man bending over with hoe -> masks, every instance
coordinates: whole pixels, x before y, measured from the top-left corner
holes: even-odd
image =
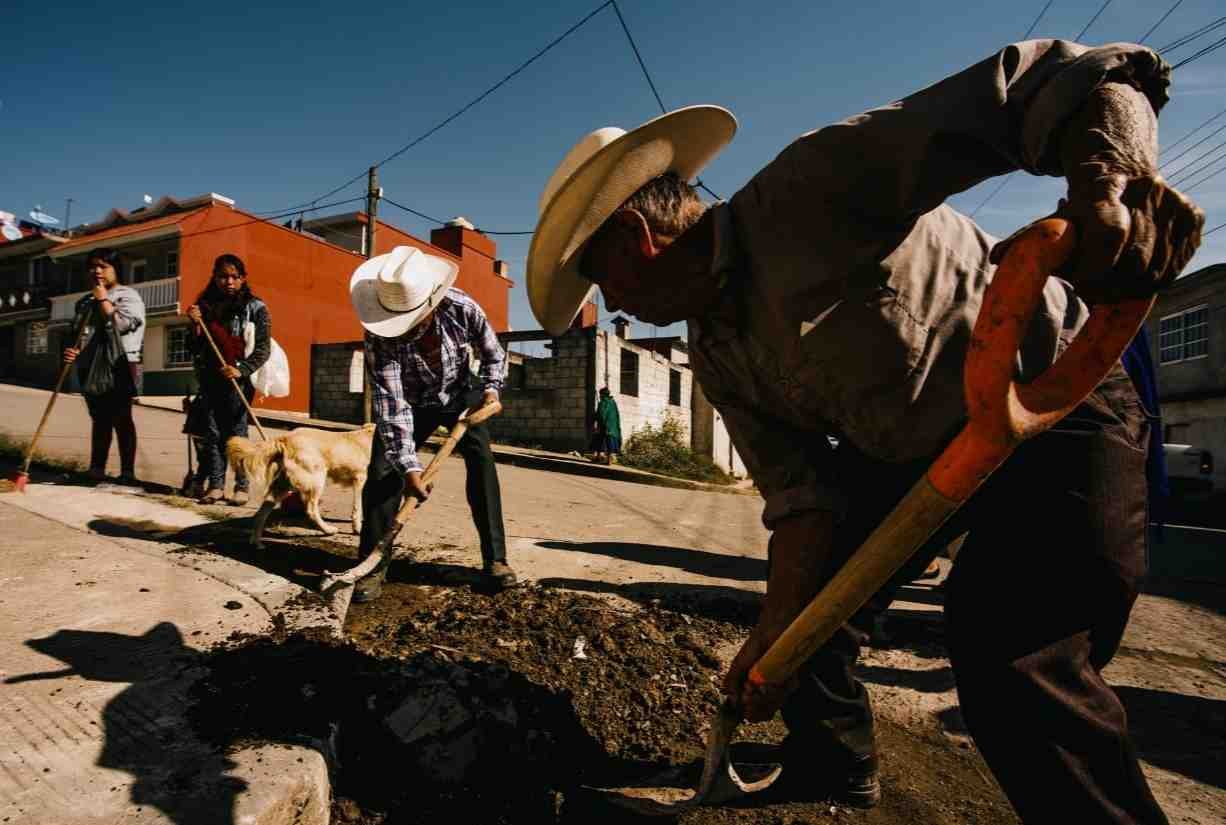
[[[966,420],[962,366],[984,292],[1006,247],[943,201],[988,178],[1018,170],[1066,177],[1069,190],[1057,213],[1074,224],[1078,245],[1060,278],[1049,278],[1017,358],[1019,381],[1044,372],[1084,324],[1090,306],[1151,294],[1176,278],[1198,247],[1204,215],[1157,174],[1157,113],[1168,99],[1169,67],[1148,48],[1123,43],[1090,49],[1068,41],[1019,42],[919,93],[798,138],[728,201],[707,208],[687,182],[734,136],[735,120],[718,106],[695,106],[663,115],[629,132],[607,127],[588,135],[569,153],[546,186],[526,270],[532,309],[548,332],[562,333],[595,283],[609,306],[658,326],[687,320],[692,367],[765,496],[764,523],[772,531],[768,587],[760,618],[723,684],[748,719],[765,719],[781,708],[789,733],[783,748],[785,768],[799,787],[825,785],[848,804],[872,807],[880,795],[870,699],[852,670],[868,619],[844,625],[783,689],[761,691],[746,679],[752,666],[926,469]],[[1132,385],[1119,364],[1063,423],[1023,444],[897,577],[912,579],[942,544],[970,529],[947,588],[947,639],[965,721],[1014,807],[1027,823],[1165,823],[1139,767],[1120,702],[1099,674],[1118,646],[1145,567],[1147,421]],[[1017,585],[1034,568],[1061,571],[1029,588]],[[869,603],[879,611],[889,600],[889,587]]]
[[[463,412],[498,400],[504,373],[504,353],[481,307],[463,291],[452,287],[458,273],[457,264],[410,247],[398,247],[359,266],[351,280],[351,301],[365,331],[365,357],[372,390],[376,428],[367,478],[363,492],[363,523],[359,548],[362,559],[372,552],[387,532],[406,494],[424,502],[430,495],[416,451],[439,426],[453,427]],[[470,427],[457,445],[467,467],[467,496],[479,537],[485,575],[498,588],[513,585],[517,579],[507,563],[499,484],[487,426],[478,424]],[[380,595],[391,553],[384,562],[355,586],[353,601],[368,602]],[[472,347],[481,360],[479,376],[471,375],[469,356]]]

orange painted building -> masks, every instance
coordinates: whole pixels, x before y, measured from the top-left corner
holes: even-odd
[[[307,222],[294,228],[267,221],[236,208],[232,201],[213,194],[180,202],[165,198],[149,208],[128,214],[117,211],[46,253],[62,273],[64,283],[83,289],[83,265],[88,251],[103,246],[117,248],[128,260],[120,279],[142,293],[149,314],[145,348],[145,395],[182,395],[191,383],[190,361],[185,358],[185,337],[190,331],[182,313],[208,284],[214,259],[224,253],[236,254],[245,262],[252,291],[269,305],[273,337],[287,353],[291,369],[291,395],[259,402],[266,408],[304,412],[311,408],[311,346],[360,340],[363,333],[349,304],[348,285],[351,274],[363,259],[359,252],[368,221],[362,212]],[[376,253],[383,253],[398,245],[410,245],[457,262],[461,270],[456,284],[480,302],[497,332],[507,330],[510,281],[504,264],[496,259],[496,242],[457,221],[433,232],[429,243],[379,220],[376,233]],[[72,308],[81,291],[52,297],[49,317],[52,327],[61,327],[71,320]]]

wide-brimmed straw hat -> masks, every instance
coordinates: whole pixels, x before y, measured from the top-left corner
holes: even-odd
[[[595,286],[577,271],[587,241],[621,204],[644,185],[658,176],[671,172],[688,181],[718,154],[736,133],[736,119],[726,108],[710,105],[696,105],[666,113],[629,132],[616,127],[600,128],[581,139],[567,154],[549,180],[540,199],[538,223],[533,235],[525,269],[531,310],[544,329],[552,335],[563,334]]]
[[[371,333],[383,337],[398,337],[413,328],[437,306],[457,278],[459,267],[455,262],[423,252],[415,247],[399,246],[388,253],[370,258],[357,268],[351,277],[350,288],[351,301],[360,322]]]

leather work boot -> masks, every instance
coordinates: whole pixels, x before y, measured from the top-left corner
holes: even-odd
[[[881,795],[878,760],[876,754],[852,755],[821,743],[805,743],[790,735],[782,742],[785,777],[791,771],[791,782],[798,783],[797,788],[803,788],[807,795],[817,793],[845,806],[861,809],[874,808],[880,803]],[[815,776],[815,770],[821,775]]]
[[[495,561],[484,566],[484,573],[491,585],[501,589],[512,587],[517,584],[517,578],[515,574],[506,562],[502,561]]]
[[[379,568],[374,572],[361,579],[356,583],[352,599],[353,603],[368,603],[377,599],[381,594],[387,571],[387,565]]]

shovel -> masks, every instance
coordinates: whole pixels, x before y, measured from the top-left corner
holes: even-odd
[[[414,496],[407,496],[388,530],[373,551],[359,564],[341,574],[324,573],[320,591],[335,614],[343,619],[346,614],[356,582],[375,570],[391,557],[396,539],[419,505],[419,501]],[[501,402],[494,401],[460,418],[451,429],[447,438],[430,462],[423,474],[422,481],[425,486],[431,484],[445,461],[451,454],[469,427],[481,423],[502,411]]]
[[[1150,298],[1093,307],[1086,325],[1055,363],[1028,385],[1013,381],[1017,352],[1049,275],[1070,256],[1075,246],[1075,231],[1067,221],[1053,218],[1041,221],[1025,231],[1011,245],[986,292],[967,353],[963,382],[969,421],[891,513],[749,671],[750,690],[763,691],[782,684],[905,563],[1023,441],[1053,426],[1085,399],[1113,367],[1145,319],[1154,301]],[[607,789],[611,800],[645,815],[675,815],[704,803],[713,804],[768,787],[780,773],[777,769],[759,781],[745,782],[728,759],[728,745],[743,714],[735,698],[726,698],[710,728],[701,782],[693,792],[676,789]]]

